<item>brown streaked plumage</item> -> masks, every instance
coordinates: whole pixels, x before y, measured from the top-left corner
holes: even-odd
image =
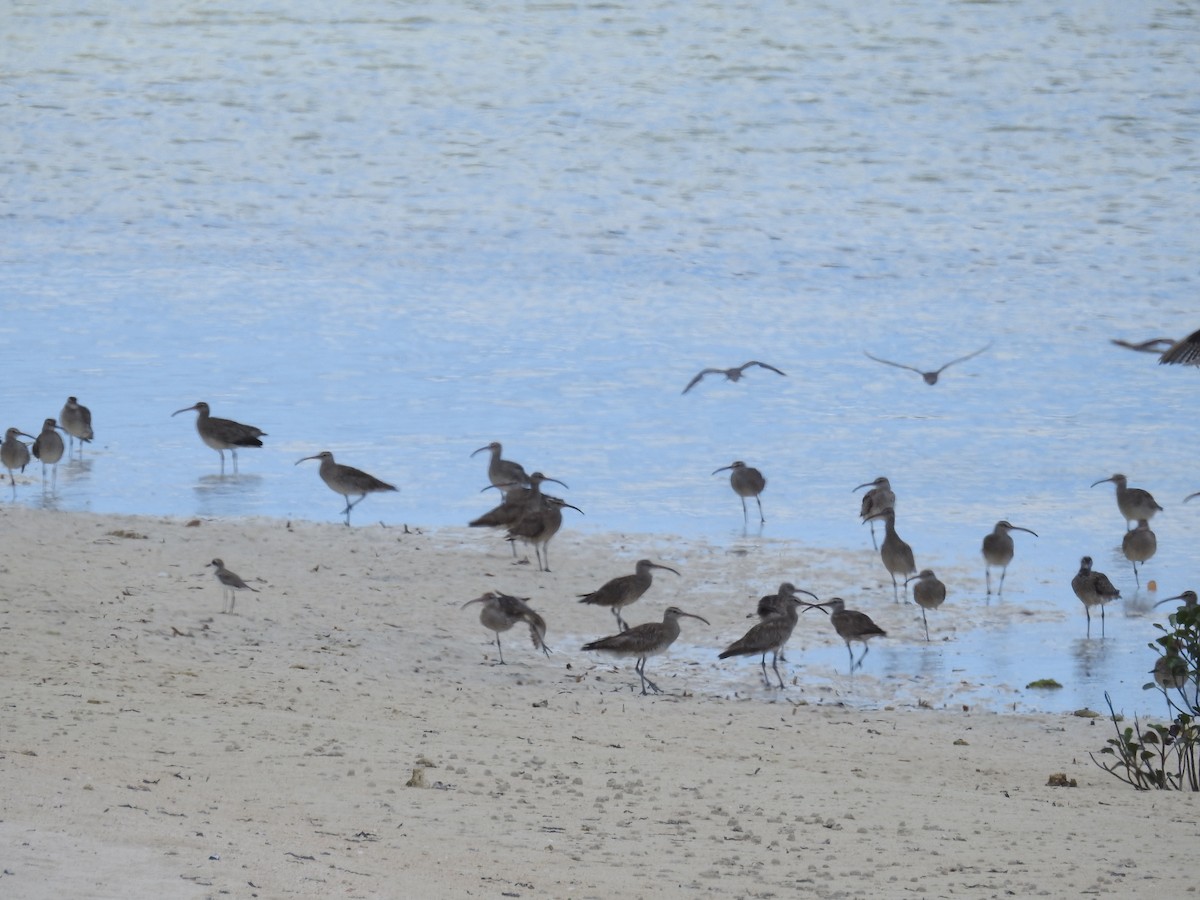
[[[1117,473],[1107,478],[1096,481],[1091,486],[1093,487],[1103,483],[1111,482],[1115,484],[1116,492],[1116,501],[1120,511],[1125,518],[1127,530],[1129,530],[1129,522],[1144,519],[1148,521],[1162,508],[1148,491],[1140,488],[1128,488],[1127,477],[1123,474]]]
[[[810,604],[795,596],[795,587],[785,582],[777,595],[767,595],[775,599],[765,605],[776,610],[765,615],[762,620],[750,628],[743,637],[732,643],[719,655],[720,660],[735,656],[761,654],[760,667],[764,683],[770,688],[771,682],[766,672],[765,659],[767,652],[772,652],[772,668],[776,675],[780,689],[784,689],[784,682],[777,665],[784,646],[790,638],[799,618],[800,607],[821,609],[828,614],[824,607],[818,604]],[[764,610],[764,603],[769,598],[763,597],[759,604],[760,615]]]
[[[1007,566],[1012,560],[1015,553],[1015,545],[1010,533],[1014,529],[1037,536],[1036,532],[1026,528],[1013,525],[1006,520],[1001,520],[996,523],[992,532],[983,538],[981,550],[985,560],[985,577],[987,596],[991,595],[990,576],[991,566],[1000,566],[1002,571],[997,592],[998,598],[1002,593]]]
[[[297,460],[296,465],[303,461],[315,459],[320,461],[319,476],[330,489],[343,496],[347,503],[343,513],[346,518],[345,524],[349,527],[350,511],[370,493],[396,491],[396,487],[354,467],[336,463],[333,454],[326,449],[318,454]],[[350,496],[358,495],[358,499],[351,502]]]
[[[861,667],[869,650],[868,641],[874,637],[885,637],[888,633],[876,625],[868,615],[859,611],[846,609],[844,600],[835,597],[821,604],[831,610],[831,622],[837,633],[846,643],[851,663],[850,674]],[[853,642],[863,643],[864,649],[856,663],[851,646]]]
[[[656,693],[661,692],[657,685],[646,677],[644,670],[647,658],[665,652],[677,638],[680,632],[679,617],[694,617],[708,625],[709,621],[700,616],[685,612],[673,605],[665,610],[662,622],[643,623],[611,636],[584,644],[581,650],[603,652],[620,657],[637,657],[635,668],[641,680],[642,687],[641,694],[646,696],[648,687]]]
[[[499,655],[499,664],[505,665],[500,638],[501,633],[510,629],[518,622],[524,622],[529,626],[532,643],[535,649],[540,649],[546,656],[552,652],[545,642],[546,625],[544,619],[527,605],[528,598],[520,598],[502,593],[491,591],[463,604],[464,609],[475,602],[483,605],[480,611],[480,623],[495,633],[495,641]]]
[[[75,396],[69,396],[60,412],[59,421],[69,436],[68,452],[72,448],[75,440],[80,441],[80,453],[82,456],[83,444],[92,441],[94,437],[91,412],[87,407],[80,404]]]
[[[210,416],[210,406],[203,400],[192,406],[178,410],[171,415],[175,416],[186,411],[197,411],[196,429],[204,444],[220,453],[222,473],[224,469],[224,451],[230,449],[235,473],[238,465],[237,448],[243,448],[264,446],[260,438],[268,435],[259,428],[227,419]]]
[[[913,599],[921,609],[926,639],[930,640],[926,614],[926,610],[933,610],[939,608],[945,600],[947,591],[944,583],[939,580],[931,569],[924,569],[919,573],[906,579],[906,583],[915,579],[917,583],[913,586]]]
[[[1139,564],[1147,561],[1155,555],[1157,548],[1157,541],[1155,533],[1150,529],[1147,520],[1139,518],[1137,526],[1133,530],[1127,531],[1123,538],[1122,545],[1123,554],[1131,563],[1135,576],[1135,585],[1140,588]]]
[[[907,600],[907,577],[918,572],[911,546],[900,537],[895,528],[895,511],[891,508],[886,508],[868,517],[868,521],[881,518],[885,525],[885,536],[879,547],[881,559],[893,582],[894,594],[894,601],[899,602],[900,589],[897,580],[898,574],[905,585],[905,596]]]
[[[878,545],[875,537],[873,515],[889,508],[895,508],[896,497],[888,478],[881,476],[869,482],[857,486],[852,490],[856,491],[866,487],[872,488],[863,496],[860,508],[860,520],[870,523],[873,546],[878,551]]]
[[[1093,561],[1090,556],[1082,557],[1079,572],[1071,579],[1071,585],[1074,592],[1084,605],[1087,618],[1087,636],[1090,637],[1090,609],[1094,606],[1100,606],[1102,622],[1102,638],[1104,634],[1104,604],[1120,597],[1120,592],[1112,584],[1105,574],[1092,569]]]
[[[594,591],[578,595],[580,603],[608,607],[615,616],[620,631],[625,631],[629,628],[621,616],[621,610],[637,601],[649,589],[653,582],[652,569],[662,569],[680,575],[678,571],[668,566],[657,564],[648,559],[642,559],[635,564],[635,573],[613,578]]]
[[[227,569],[220,558],[215,558],[207,565],[215,568],[215,577],[222,586],[223,596],[223,607],[222,612],[232,614],[236,600],[236,592],[240,590],[247,590],[257,593],[257,589],[253,588],[235,573]]]
[[[748,524],[748,515],[745,501],[747,497],[754,497],[758,505],[760,516],[760,525],[765,523],[760,496],[766,485],[766,479],[758,469],[748,466],[743,461],[739,460],[727,466],[721,467],[713,471],[713,475],[722,471],[731,470],[730,481],[731,487],[741,500],[744,514],[744,524]]]

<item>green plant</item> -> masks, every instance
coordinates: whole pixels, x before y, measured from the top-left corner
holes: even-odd
[[[1117,735],[1099,751],[1101,758],[1090,754],[1096,765],[1139,790],[1179,790],[1200,791],[1200,607],[1195,603],[1193,594],[1186,605],[1169,616],[1170,629],[1156,623],[1155,628],[1164,633],[1148,647],[1156,651],[1157,659],[1152,672],[1155,680],[1144,685],[1144,689],[1161,691],[1166,701],[1170,724],[1150,723],[1144,728],[1136,716],[1133,726],[1122,727],[1107,692],[1105,697]]]

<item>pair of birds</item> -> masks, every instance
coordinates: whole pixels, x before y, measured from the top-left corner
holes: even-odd
[[[56,482],[57,465],[66,450],[73,450],[74,441],[79,440],[81,454],[83,443],[92,441],[94,436],[90,410],[78,403],[77,397],[69,396],[60,413],[58,421],[51,417],[44,420],[43,429],[36,438],[14,427],[7,429],[4,441],[0,446],[0,463],[8,469],[11,482],[15,491],[15,470],[23,471],[30,461],[30,453],[42,462],[44,483],[46,466],[50,465]],[[26,447],[19,437],[25,437],[33,440],[32,447]],[[69,444],[64,446],[59,430],[66,431]]]
[[[234,473],[238,470],[237,449],[263,447],[261,438],[269,435],[258,427],[223,418],[212,416],[208,402],[201,401],[172,413],[172,417],[188,411],[197,411],[196,429],[203,442],[220,454],[222,474],[225,468],[225,450],[231,451]],[[344,497],[347,506],[342,510],[348,526],[352,509],[370,493],[396,491],[396,487],[354,467],[336,463],[331,452],[327,450],[296,461],[320,460],[319,476],[330,489]]]

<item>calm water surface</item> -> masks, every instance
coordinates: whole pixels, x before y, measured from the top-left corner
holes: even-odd
[[[569,527],[744,542],[737,500],[713,469],[741,458],[768,474],[765,536],[814,547],[863,548],[853,486],[886,473],[900,494],[898,526],[923,566],[978,572],[978,543],[999,517],[1039,532],[1019,545],[1008,587],[1014,601],[1064,610],[1060,627],[996,623],[940,648],[936,669],[981,665],[1014,683],[1054,674],[1068,687],[1051,697],[1021,697],[1022,708],[1100,708],[1107,688],[1127,711],[1159,707],[1141,688],[1152,660],[1148,594],[1113,609],[1107,641],[1088,641],[1068,580],[1086,552],[1133,598],[1111,486],[1087,487],[1118,470],[1159,498],[1159,555],[1146,567],[1163,597],[1199,586],[1200,508],[1180,504],[1199,484],[1192,413],[1200,376],[1109,345],[1109,337],[1179,336],[1198,328],[1195,209],[1200,208],[1200,12],[1187,3],[1095,3],[1080,11],[1030,2],[816,4],[812,3],[358,3],[345,15],[305,0],[241,11],[217,4],[17,3],[0,31],[4,52],[0,280],[3,423],[33,432],[74,393],[94,411],[98,440],[44,495],[34,466],[11,502],[99,512],[336,519],[340,503],[298,459],[324,449],[401,487],[401,494],[368,498],[356,518],[435,527],[462,523],[488,506],[479,445],[501,439],[508,456],[563,480],[587,518]],[[242,452],[240,477],[226,477],[179,408],[200,401],[270,433],[263,450]],[[755,369],[737,386],[710,379],[680,397],[695,371],[754,358],[779,366],[788,378]],[[863,351],[929,369],[992,342],[990,351],[947,372],[937,386],[865,359]],[[919,671],[929,660],[900,642],[871,652],[884,671]],[[982,603],[975,577],[952,587],[952,603]],[[787,575],[763,571],[761,588]]]

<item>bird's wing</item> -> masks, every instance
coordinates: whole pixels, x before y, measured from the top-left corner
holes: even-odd
[[[940,374],[945,369],[950,366],[970,359],[982,353],[991,347],[991,342],[989,344],[965,356],[954,359],[948,362],[936,371]]]
[[[1132,342],[1119,339],[1109,339],[1115,345],[1139,352],[1154,353],[1161,353],[1170,348],[1176,342],[1168,338],[1160,338],[1158,339],[1152,339],[1139,342]]]
[[[1196,331],[1176,343],[1160,357],[1160,364],[1200,365],[1200,331]]]
[[[723,370],[712,368],[705,368],[698,373],[688,384],[685,388],[682,393],[685,394],[708,374],[715,373],[722,373]]]
[[[752,360],[739,367],[743,370],[749,367],[754,366],[762,367],[762,368],[767,369],[783,376],[786,376],[786,373],[771,365],[756,360]]]
[[[924,372],[914,367],[882,359],[874,356],[864,350],[864,355],[877,362],[899,368],[915,372],[924,376]]]

